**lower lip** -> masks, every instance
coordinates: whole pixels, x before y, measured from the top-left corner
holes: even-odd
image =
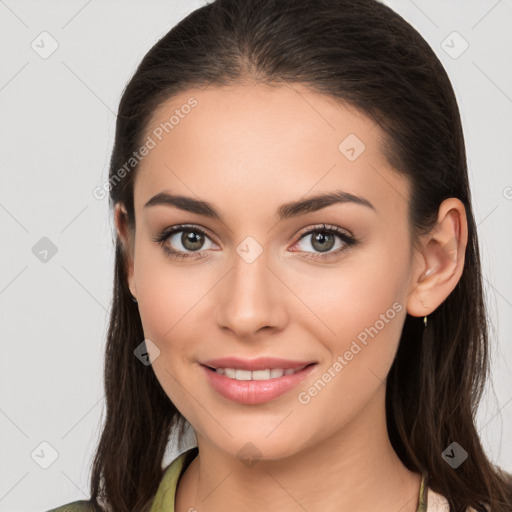
[[[242,381],[229,378],[214,371],[203,365],[201,365],[212,388],[224,397],[241,404],[258,404],[265,403],[280,396],[294,388],[306,379],[306,377],[316,368],[316,363],[307,367],[300,371],[290,375],[283,375],[282,377],[264,380],[258,380]]]

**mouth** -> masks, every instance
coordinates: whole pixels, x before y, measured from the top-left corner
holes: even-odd
[[[247,370],[238,368],[216,367],[200,364],[207,381],[213,391],[224,398],[237,403],[247,405],[253,405],[265,403],[287,394],[305,380],[315,371],[319,363],[313,362],[293,368],[268,368],[256,370]]]

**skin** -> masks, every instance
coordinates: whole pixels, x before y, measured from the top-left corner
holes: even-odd
[[[437,225],[413,248],[408,222],[409,182],[389,166],[380,149],[381,129],[357,111],[337,104],[331,99],[296,84],[283,86],[243,85],[189,90],[168,100],[155,114],[147,134],[193,96],[199,103],[141,162],[134,185],[136,232],[128,230],[123,208],[118,204],[115,213],[116,227],[128,254],[128,283],[137,300],[145,335],[161,350],[152,367],[166,394],[195,429],[200,453],[179,480],[175,511],[271,510],[415,512],[421,476],[405,468],[390,444],[386,427],[385,404],[386,377],[395,356],[406,314],[422,317],[434,311],[454,289],[462,273],[467,235],[465,209],[459,199],[449,198],[440,205]],[[318,361],[315,370],[299,387],[267,403],[247,406],[226,400],[211,389],[198,362],[230,355],[251,359],[265,354],[300,361]],[[307,405],[298,402],[297,394],[310,388],[367,326],[372,326],[396,301],[403,307]],[[165,228],[181,223],[196,224],[210,232],[200,249],[203,258],[173,261],[153,239]],[[341,189],[369,200],[376,210],[353,203],[337,204],[277,223],[274,214],[283,203]],[[325,222],[353,235],[360,243],[324,260],[306,258],[322,255],[310,234],[298,242],[299,235]],[[211,202],[221,212],[223,221],[161,205],[144,209],[144,203],[162,190]],[[339,144],[352,132],[367,146],[355,161],[349,161],[338,149]],[[264,252],[249,264],[235,250],[248,235],[255,239]],[[243,462],[237,453],[250,442],[257,447],[259,460],[252,466]],[[181,232],[167,241],[175,250],[193,253],[181,244]],[[338,237],[330,253],[345,245]]]

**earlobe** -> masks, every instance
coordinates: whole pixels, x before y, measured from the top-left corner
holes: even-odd
[[[134,280],[133,243],[127,220],[127,213],[124,207],[121,203],[117,203],[115,206],[114,216],[116,228],[119,240],[122,245],[123,253],[125,257],[126,265],[125,271],[126,271],[128,286],[133,297],[136,297],[136,289]]]
[[[444,301],[457,285],[462,274],[465,258],[465,251],[467,243],[467,219],[464,205],[459,199],[450,198],[443,201],[439,209],[438,220],[434,227],[428,234],[423,236],[422,250],[416,259],[417,263],[414,272],[414,280],[407,301],[407,312],[412,316],[422,317],[431,313]]]

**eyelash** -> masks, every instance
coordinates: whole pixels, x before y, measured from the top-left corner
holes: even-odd
[[[183,231],[198,233],[210,238],[205,230],[198,225],[183,224],[164,229],[153,241],[161,245],[165,253],[170,257],[178,260],[192,257],[196,259],[199,259],[205,256],[195,256],[205,251],[196,251],[189,253],[185,253],[181,251],[176,251],[168,247],[165,243],[173,234]],[[333,256],[345,250],[349,247],[357,245],[359,243],[357,239],[349,235],[335,226],[329,226],[325,224],[321,224],[309,229],[309,230],[300,234],[294,244],[294,245],[310,234],[319,232],[332,234],[339,237],[345,245],[333,252],[321,253],[317,253],[315,257],[305,256],[306,259],[318,259],[322,260]]]

